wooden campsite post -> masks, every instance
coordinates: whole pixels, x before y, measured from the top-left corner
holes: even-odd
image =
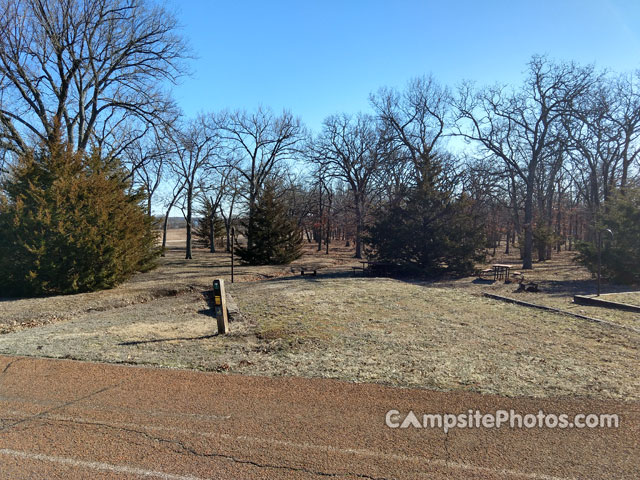
[[[214,312],[217,320],[218,330],[218,334],[223,335],[229,332],[227,308],[226,303],[226,297],[224,285],[224,281],[221,279],[215,279],[213,282]]]

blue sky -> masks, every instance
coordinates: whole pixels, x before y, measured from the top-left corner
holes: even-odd
[[[343,112],[352,113],[369,110],[368,95],[383,86],[401,87],[412,77],[431,74],[442,83],[453,87],[464,78],[480,83],[518,83],[532,53],[547,54],[554,59],[578,61],[621,72],[640,68],[640,0],[472,1],[371,1],[327,0],[271,1],[166,0],[165,5],[175,11],[197,58],[191,65],[193,74],[174,89],[175,98],[188,116],[204,111],[269,106],[277,112],[285,108],[301,118],[312,130],[317,131],[327,115]]]

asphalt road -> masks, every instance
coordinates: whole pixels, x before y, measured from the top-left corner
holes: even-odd
[[[151,478],[167,480],[230,479],[417,479],[449,479],[454,478],[555,480],[560,479],[635,479],[640,477],[640,404],[632,403],[566,400],[513,399],[468,393],[445,393],[316,379],[251,377],[45,359],[0,357],[0,479],[128,479]],[[462,413],[477,409],[483,413],[512,409],[521,414],[544,412],[574,414],[618,413],[620,428],[587,429],[515,428],[461,428],[444,431],[436,428],[389,428],[385,423],[386,412],[393,409],[400,411],[400,421],[410,409],[420,418],[427,413]]]

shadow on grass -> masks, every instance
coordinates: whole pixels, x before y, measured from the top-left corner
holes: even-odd
[[[357,273],[355,276],[351,271],[345,270],[326,272],[318,269],[317,274],[316,275],[310,274],[301,275],[297,274],[282,276],[266,279],[266,281],[272,282],[298,280],[309,282],[314,282],[327,279],[336,279],[359,278],[385,278],[383,277],[374,277],[367,275],[362,276],[362,273]]]
[[[355,275],[350,271],[344,271],[321,273],[319,270],[317,276],[309,275],[290,275],[269,280],[270,282],[287,281],[297,280],[312,283],[327,279],[366,279],[370,280],[383,279],[390,279],[412,284],[433,287],[450,287],[459,288],[461,284],[449,282],[459,277],[449,277],[444,275],[432,277],[424,277],[406,274],[384,275],[367,275],[357,271]],[[577,280],[539,280],[540,291],[551,297],[563,297],[577,295],[588,295],[597,293],[595,279],[579,279]],[[621,285],[603,282],[603,293],[614,293],[634,291],[638,290],[638,285]],[[479,286],[485,285],[489,286],[497,283],[492,279],[473,278],[468,283]],[[512,280],[511,284],[516,288],[518,282]],[[520,293],[515,289],[512,293]]]
[[[213,290],[211,289],[209,290],[204,290],[200,292],[205,300],[209,308],[200,310],[196,313],[203,315],[209,316],[210,317],[215,318],[215,307]]]
[[[544,286],[546,293],[552,296],[581,295],[593,295],[597,293],[597,285],[595,279],[584,279],[582,280],[573,280],[559,281],[547,280],[539,282]],[[627,285],[610,283],[603,280],[602,289],[602,294],[613,293],[622,293],[638,291],[638,285]]]
[[[476,278],[470,283],[484,285],[490,285],[495,283],[495,280],[492,279]]]
[[[214,295],[213,290],[205,290],[200,292],[208,305],[208,309],[202,309],[197,311],[198,314],[203,315],[210,317],[215,320],[217,318],[215,314],[215,306]],[[229,294],[227,294],[227,313],[229,322],[240,320],[242,317],[240,313],[237,309],[237,306],[229,304]]]

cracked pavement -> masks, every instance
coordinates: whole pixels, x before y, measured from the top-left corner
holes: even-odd
[[[550,480],[587,478],[636,479],[640,470],[640,404],[572,399],[507,398],[463,392],[439,392],[317,379],[254,377],[48,359],[0,357],[0,479],[28,478],[57,479],[155,478],[167,480],[235,479],[439,479],[457,478]],[[391,429],[384,425],[387,410],[421,413],[461,413],[475,408],[485,413],[512,409],[522,413],[616,413],[621,417],[619,429],[452,429],[446,434],[440,429]]]

